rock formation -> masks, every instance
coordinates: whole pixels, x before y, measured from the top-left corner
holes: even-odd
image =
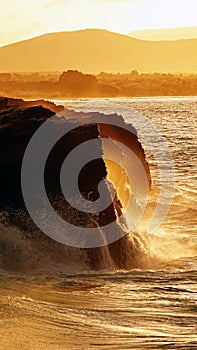
[[[62,106],[55,106],[53,103],[45,101],[32,101],[26,102],[19,99],[0,98],[0,181],[1,185],[0,204],[0,210],[8,213],[8,223],[20,227],[26,232],[32,231],[33,224],[25,210],[21,187],[21,166],[24,153],[28,143],[34,133],[39,127],[44,122],[56,113],[62,110]],[[79,178],[79,190],[87,200],[91,192],[91,201],[95,200],[99,197],[98,190],[98,185],[100,181],[106,178],[107,174],[106,166],[103,157],[103,153],[101,137],[110,137],[124,143],[133,150],[142,161],[150,182],[150,173],[145,158],[144,152],[135,132],[134,131],[132,139],[126,132],[120,137],[118,130],[115,126],[109,127],[108,125],[100,124],[81,125],[78,114],[76,112],[76,128],[60,139],[55,145],[48,157],[45,169],[45,186],[49,197],[54,207],[65,220],[71,220],[66,209],[69,205],[64,198],[61,190],[59,176],[61,167],[66,156],[78,145],[87,140],[98,139],[98,149],[100,153],[100,158],[89,163],[81,170]],[[126,234],[124,237],[114,243],[110,244],[107,249],[115,269],[128,269],[132,267],[132,252],[135,256],[135,250]],[[106,210],[98,215],[81,213],[77,209],[73,216],[74,218],[83,216],[83,220],[82,226],[90,225],[89,221],[93,222],[102,227],[104,225],[114,221],[121,212],[121,203],[116,195],[114,202],[110,204]],[[102,269],[106,268],[104,258],[106,248],[92,248],[86,249],[89,264],[92,269]],[[52,122],[55,128],[61,127],[57,118],[57,123]],[[18,214],[18,210],[26,212],[23,216]],[[72,123],[73,119],[64,120],[65,123]],[[59,205],[60,201],[64,209],[62,212]],[[106,185],[106,193],[110,195],[108,187]],[[33,233],[30,238],[35,238]],[[44,240],[50,240],[47,236]],[[131,251],[128,255],[128,249]],[[39,235],[43,235],[40,231]],[[76,225],[75,218],[74,223]],[[53,243],[57,245],[61,244]]]

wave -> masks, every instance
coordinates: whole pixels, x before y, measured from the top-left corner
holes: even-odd
[[[16,227],[0,224],[0,270],[16,274],[35,275],[48,274],[46,275],[65,274],[72,274],[89,273],[95,271],[103,271],[114,272],[120,269],[122,263],[122,270],[129,270],[135,268],[145,268],[153,266],[148,248],[148,241],[144,234],[134,231],[128,235],[125,231],[125,235],[120,243],[115,242],[109,245],[97,248],[83,249],[66,246],[54,241],[34,227],[26,231],[20,229]]]
[[[195,243],[191,244],[190,239],[186,237],[181,237],[161,231],[153,235],[148,234],[148,232],[139,227],[129,233],[125,231],[125,236],[119,241],[102,247],[96,248],[84,249],[65,246],[55,241],[44,234],[33,225],[30,229],[29,222],[25,224],[29,226],[28,230],[24,230],[6,224],[6,214],[4,211],[4,224],[0,224],[0,272],[17,275],[36,276],[46,275],[54,276],[84,274],[96,273],[114,273],[118,271],[129,271],[133,269],[150,270],[188,269],[193,266],[196,254]],[[16,214],[26,219],[24,211]]]
[[[63,273],[70,274],[78,272],[79,273],[88,270],[87,259],[85,252],[75,248],[66,247],[50,239],[46,236],[37,230],[30,233],[23,231],[16,227],[8,227],[1,224],[0,227],[0,249],[1,253],[0,258],[0,269],[11,273],[24,274],[42,274],[44,273],[49,274]]]

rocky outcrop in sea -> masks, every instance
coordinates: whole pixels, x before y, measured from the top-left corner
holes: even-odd
[[[54,208],[63,219],[77,226],[88,227],[102,227],[107,224],[116,221],[122,212],[122,204],[116,192],[114,199],[108,207],[100,213],[92,214],[83,212],[71,207],[62,192],[59,176],[62,165],[67,155],[79,145],[86,141],[94,139],[96,140],[98,158],[88,163],[81,171],[79,175],[79,191],[85,199],[91,202],[99,199],[98,185],[101,180],[105,180],[105,195],[111,199],[111,193],[106,181],[107,175],[107,168],[105,163],[101,138],[111,138],[123,143],[135,153],[142,162],[150,185],[150,174],[143,148],[138,140],[136,131],[132,126],[132,138],[130,132],[125,130],[120,134],[117,126],[109,125],[102,122],[83,125],[83,114],[70,111],[63,113],[64,108],[47,101],[26,101],[1,97],[0,102],[0,181],[1,185],[0,206],[3,224],[16,227],[24,233],[25,240],[40,242],[36,245],[41,253],[47,249],[53,261],[55,252],[55,259],[63,265],[66,254],[66,247],[59,243],[54,241],[39,230],[32,221],[26,209],[21,188],[21,168],[24,154],[27,146],[33,135],[44,122],[49,120],[55,133],[64,123],[76,125],[71,131],[58,140],[48,156],[45,168],[45,185],[47,194]],[[136,266],[135,257],[138,253],[138,246],[134,246],[126,233],[122,238],[104,247],[81,249],[85,253],[88,266],[93,270],[108,269],[129,269]],[[80,248],[69,248],[70,257],[77,252]],[[114,116],[123,127],[125,122],[121,116]],[[42,155],[42,147],[38,151]]]

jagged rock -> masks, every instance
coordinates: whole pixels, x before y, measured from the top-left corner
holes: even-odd
[[[21,187],[21,167],[24,153],[28,143],[34,133],[39,127],[44,122],[56,113],[62,110],[62,106],[56,106],[52,103],[44,101],[38,101],[26,102],[20,99],[0,98],[0,180],[1,186],[0,205],[0,209],[8,211],[8,219],[9,223],[16,225],[28,232],[32,226],[31,219],[25,213],[25,218],[13,214],[13,210],[25,210]],[[110,137],[124,143],[133,150],[142,161],[150,183],[150,175],[148,165],[145,159],[144,152],[138,140],[134,130],[132,139],[126,131],[120,136],[116,127],[112,126],[94,124],[80,125],[80,114],[75,113],[76,123],[76,128],[60,139],[53,148],[48,157],[45,169],[45,187],[50,199],[53,203],[54,207],[65,220],[70,219],[65,208],[69,209],[69,205],[65,200],[62,193],[60,185],[59,176],[61,167],[65,158],[76,146],[85,141],[92,139],[98,139],[97,146],[100,153],[100,158],[87,164],[82,170],[79,177],[79,187],[80,191],[86,199],[92,194],[91,200],[98,199],[98,185],[100,181],[106,178],[107,174],[106,166],[103,157],[103,151],[101,137]],[[121,213],[121,203],[116,194],[114,202],[103,212],[98,215],[82,213],[77,210],[73,215],[75,224],[75,217],[83,217],[82,224],[85,227],[90,224],[88,220],[95,224],[91,227],[101,226],[115,221]],[[128,252],[126,248],[130,247],[130,254],[135,253],[131,243],[127,235],[114,243],[110,244],[107,249],[114,264],[114,268],[128,269],[132,267],[131,260],[132,256],[128,257]],[[104,268],[103,248],[86,249],[90,266],[94,269],[99,269]],[[57,117],[56,122],[52,121],[54,129],[61,126],[61,119]],[[64,119],[64,123],[74,123],[72,118]],[[60,210],[59,205],[60,199],[64,208],[63,212]],[[110,196],[108,187],[106,185],[106,193]],[[47,236],[44,240],[50,240]]]
[[[14,111],[14,109],[17,110],[23,108],[28,108],[36,106],[42,106],[42,107],[50,109],[51,111],[55,113],[59,112],[64,109],[64,107],[60,105],[56,105],[52,102],[45,100],[23,101],[25,100],[21,99],[17,99],[5,97],[1,97],[0,95],[0,109],[3,114],[3,110],[6,114],[6,110],[9,111],[9,108]]]

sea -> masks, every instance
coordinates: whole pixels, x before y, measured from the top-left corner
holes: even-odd
[[[93,271],[87,267],[82,256],[65,258],[66,268],[50,261],[55,257],[46,249],[42,250],[39,244],[31,248],[32,241],[26,242],[25,237],[17,228],[5,225],[5,218],[0,226],[0,252],[4,263],[0,265],[0,350],[44,350],[101,349],[105,350],[138,349],[175,349],[188,350],[197,349],[197,183],[197,97],[148,97],[146,98],[111,98],[55,100],[55,104],[60,104],[71,110],[83,112],[100,112],[113,115],[115,113],[123,116],[126,122],[134,126],[145,151],[152,178],[152,187],[146,210],[141,221],[135,226],[135,233],[144,245],[144,262],[143,267],[136,262],[135,267],[128,271],[109,269],[108,264],[100,271]],[[156,217],[153,216],[159,204],[159,208]],[[56,255],[60,254],[55,245]],[[35,249],[40,250],[37,256]]]

